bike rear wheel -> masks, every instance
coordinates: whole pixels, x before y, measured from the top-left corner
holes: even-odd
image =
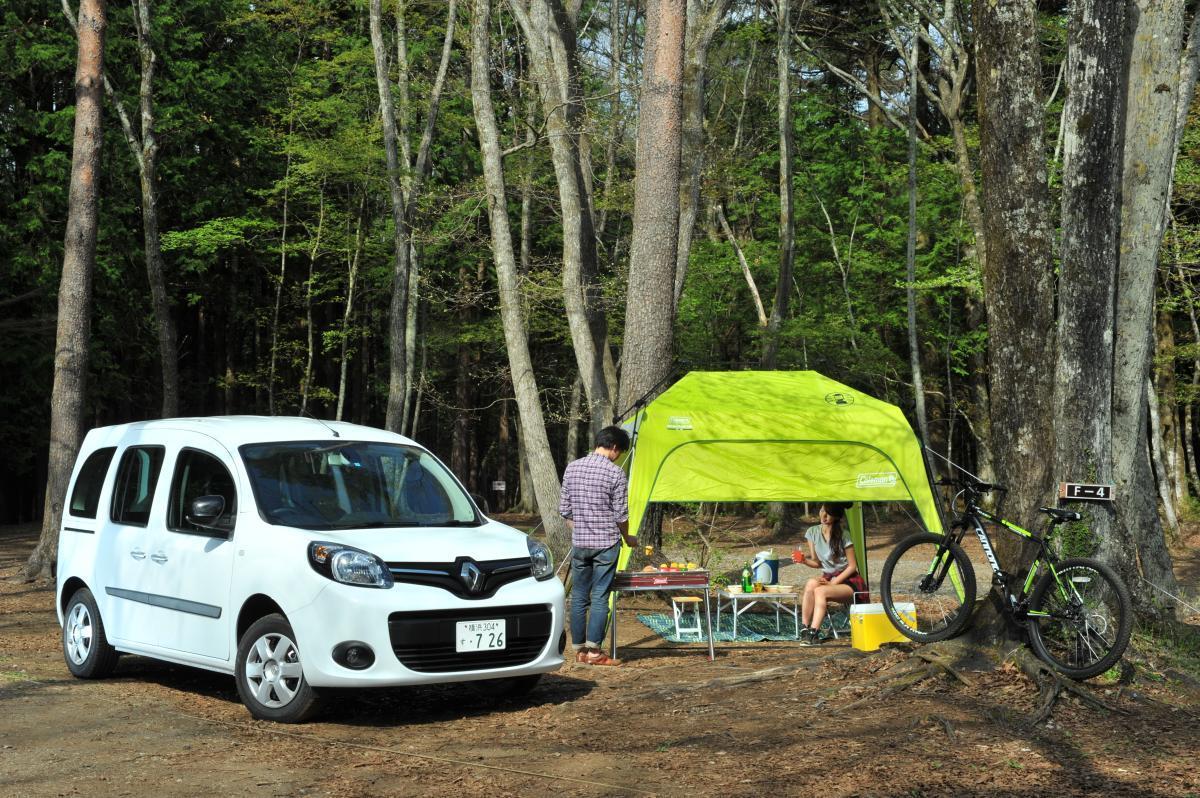
[[[974,606],[975,594],[975,581],[973,569],[964,551],[946,537],[928,533],[918,533],[902,540],[886,559],[881,576],[881,592],[884,608],[893,625],[908,638],[920,642],[932,642],[946,639],[960,632],[968,621]]]
[[[1057,671],[1073,679],[1086,679],[1105,672],[1119,661],[1128,644],[1132,626],[1132,602],[1127,586],[1107,565],[1088,558],[1072,558],[1059,563],[1053,572],[1047,571],[1038,581],[1030,597],[1028,627],[1031,645],[1037,656]]]

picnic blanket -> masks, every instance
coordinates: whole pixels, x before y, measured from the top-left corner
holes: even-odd
[[[733,618],[731,613],[722,612],[719,627],[714,629],[714,642],[795,641],[797,631],[792,617],[786,614],[781,618],[778,631],[776,629],[776,617],[774,613],[746,612],[738,618],[738,635],[733,636]],[[655,633],[669,642],[696,642],[707,638],[693,633],[677,637],[672,614],[647,612],[637,614],[637,619]],[[849,620],[846,611],[832,613],[831,618],[840,634],[849,632]],[[715,614],[713,620],[716,627]]]

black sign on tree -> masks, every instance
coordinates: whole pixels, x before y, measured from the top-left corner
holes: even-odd
[[[1059,484],[1059,498],[1069,500],[1114,501],[1114,485],[1072,483],[1064,482]]]

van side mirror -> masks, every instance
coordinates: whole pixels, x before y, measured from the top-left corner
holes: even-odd
[[[470,495],[473,500],[481,511],[486,515],[490,513],[489,505],[485,497],[476,493],[471,493]]]
[[[199,496],[191,502],[186,518],[188,522],[200,528],[214,532],[223,537],[228,538],[230,531],[216,527],[215,525],[225,511],[225,501],[223,497],[218,495]]]

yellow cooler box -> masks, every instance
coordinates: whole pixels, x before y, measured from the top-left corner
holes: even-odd
[[[880,603],[851,605],[849,615],[850,621],[851,641],[854,648],[864,651],[876,651],[882,643],[893,642],[903,642],[908,639],[894,627]],[[905,617],[915,622],[916,611],[913,603],[897,602],[895,606],[898,612]]]

